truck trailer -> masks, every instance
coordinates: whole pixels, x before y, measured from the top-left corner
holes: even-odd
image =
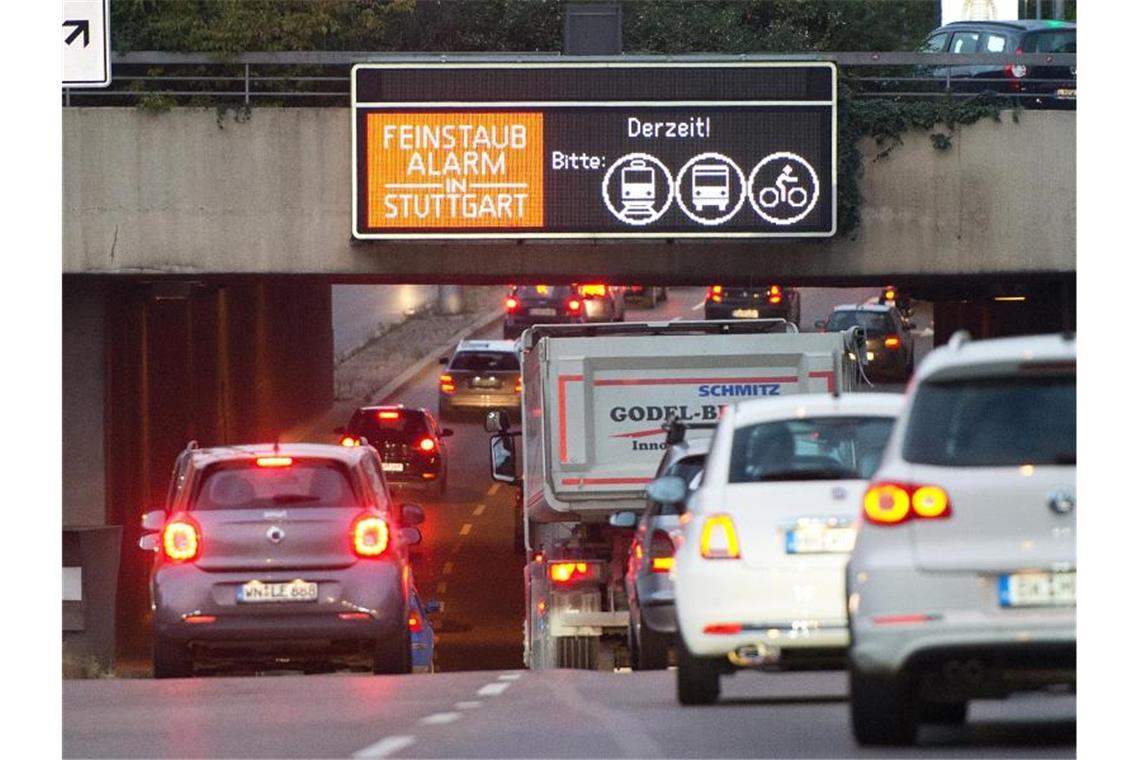
[[[844,333],[799,333],[796,326],[782,319],[535,326],[523,333],[519,345],[522,373],[522,401],[517,430],[505,412],[488,413],[492,478],[521,487],[521,527],[527,562],[523,572],[527,614],[524,623],[524,661],[532,670],[554,667],[608,670],[627,663],[628,613],[622,578],[634,527],[612,518],[620,512],[640,512],[645,506],[645,490],[665,450],[667,421],[716,422],[723,405],[743,400],[801,393],[851,391],[861,382],[861,335],[857,328]],[[694,429],[689,435],[712,435],[712,430]]]

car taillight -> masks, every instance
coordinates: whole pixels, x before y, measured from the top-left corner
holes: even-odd
[[[389,543],[389,531],[387,523],[381,518],[373,515],[364,515],[356,520],[352,528],[352,535],[353,549],[358,556],[366,558],[378,557],[386,551]]]
[[[740,555],[739,544],[734,524],[730,516],[722,513],[709,516],[702,527],[699,546],[701,556],[708,559],[739,559]]]
[[[292,457],[284,456],[263,456],[256,459],[256,465],[260,467],[269,468],[291,467],[293,463]]]
[[[881,525],[898,525],[909,519],[939,519],[948,518],[952,513],[951,503],[947,492],[939,486],[889,482],[876,482],[869,485],[863,499],[863,513],[869,522]]]
[[[427,437],[420,439],[417,445],[418,449],[422,452],[428,453],[433,452],[436,448],[436,444],[433,439]]]
[[[441,374],[439,380],[440,385],[439,386],[441,392],[447,394],[454,393],[456,388],[453,377],[449,374]]]
[[[518,299],[512,296],[507,298],[505,302],[506,311],[510,312],[514,312],[518,308],[519,304]]]
[[[360,440],[352,436],[346,435],[341,438],[339,442],[341,446],[346,447],[354,447],[360,445]]]
[[[782,302],[782,291],[779,285],[774,285],[769,288],[768,295],[768,301],[772,304],[778,304]]]
[[[667,532],[660,530],[655,530],[652,536],[650,547],[650,563],[652,572],[668,572],[673,568],[675,547]]]
[[[602,297],[606,296],[608,287],[603,284],[593,284],[589,285],[581,285],[579,288],[579,292],[582,296],[589,297]]]
[[[901,345],[901,341],[898,335],[887,335],[884,339],[884,347],[890,349],[898,349]]]
[[[723,300],[723,286],[719,285],[714,285],[709,287],[706,298],[714,302],[719,303]]]
[[[409,614],[408,623],[409,631],[414,633],[421,631],[423,627],[422,620],[418,612],[413,611]]]
[[[172,561],[181,562],[194,559],[199,553],[200,547],[200,537],[196,526],[189,521],[177,520],[168,523],[163,530],[163,545],[165,556]]]
[[[516,379],[514,390],[515,393],[521,393],[522,389],[522,385],[521,376]]]
[[[581,300],[575,298],[571,298],[567,303],[567,310],[572,314],[576,314],[581,312],[582,308],[582,304]]]
[[[1010,84],[1010,89],[1016,92],[1021,90],[1022,83],[1018,81],[1026,76],[1028,72],[1027,66],[1023,64],[1006,64],[1004,67],[1004,73],[1007,78],[1013,80]],[[1019,56],[1023,54],[1022,48],[1017,48],[1014,54]]]

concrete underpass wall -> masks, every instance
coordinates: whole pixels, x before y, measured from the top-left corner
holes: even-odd
[[[350,109],[255,109],[247,124],[227,120],[220,130],[214,109],[177,109],[157,115],[130,108],[67,108],[63,110],[64,184],[64,271],[73,273],[130,272],[193,273],[317,273],[400,282],[511,281],[515,279],[594,276],[667,282],[753,277],[799,281],[850,278],[879,281],[886,277],[1075,272],[1076,112],[1032,111],[977,123],[954,133],[950,150],[937,152],[924,132],[910,132],[888,158],[874,162],[875,145],[866,143],[863,224],[855,238],[825,241],[602,243],[352,243],[350,230],[351,184]]]

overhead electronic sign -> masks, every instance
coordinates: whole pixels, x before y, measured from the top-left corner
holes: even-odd
[[[827,237],[836,229],[836,68],[830,62],[591,62],[402,63],[360,64],[353,68],[353,234],[358,239],[544,238],[722,238]]]

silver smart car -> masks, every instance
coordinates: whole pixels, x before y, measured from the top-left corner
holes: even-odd
[[[200,449],[193,444],[178,457],[167,508],[144,515],[141,547],[155,552],[151,575],[153,619],[153,664],[155,678],[192,677],[197,667],[224,666],[260,669],[284,664],[308,670],[330,668],[333,663],[370,666],[374,673],[410,673],[411,651],[408,626],[410,573],[406,546],[419,542],[423,510],[416,505],[392,503],[377,452],[372,446],[346,447],[318,444],[240,445]]]

